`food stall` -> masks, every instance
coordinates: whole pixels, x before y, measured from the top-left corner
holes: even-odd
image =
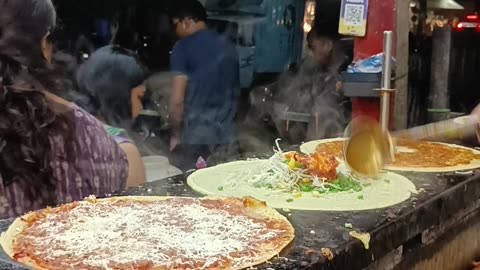
[[[414,269],[413,263],[429,259],[455,236],[459,235],[469,227],[478,222],[479,215],[480,179],[472,173],[468,174],[402,173],[416,185],[419,193],[403,203],[384,209],[344,212],[280,210],[291,222],[295,229],[295,241],[276,258],[257,269],[365,269],[393,269],[394,265],[402,269]],[[186,185],[185,175],[150,183],[141,187],[111,195],[160,196],[201,196]],[[368,250],[359,240],[352,238],[349,234],[352,230],[369,233],[371,238]],[[0,269],[28,269],[14,264],[3,252],[0,256]],[[462,252],[451,250],[453,256],[443,258],[444,262],[462,259],[470,260],[465,253],[466,247],[462,247]],[[13,220],[1,220],[0,231],[5,231]]]
[[[200,169],[194,172],[152,182],[140,187],[105,195],[106,198],[125,196],[149,197],[153,196],[180,197],[202,197],[206,194],[243,197],[249,195],[265,201],[287,219],[295,229],[293,241],[285,248],[280,249],[277,255],[254,268],[259,269],[449,269],[442,267],[448,265],[456,269],[466,267],[474,260],[480,244],[476,239],[480,228],[480,180],[476,170],[480,167],[480,151],[475,149],[442,144],[421,143],[400,145],[396,151],[398,164],[387,167],[377,178],[339,179],[348,171],[342,162],[343,154],[343,138],[308,142],[300,146],[282,146],[283,152],[277,140],[275,153],[257,153],[261,156],[271,156],[270,159],[241,161]],[[269,162],[275,163],[294,174],[306,170],[314,176],[307,182],[301,177],[306,189],[280,189],[280,193],[270,193],[277,181],[265,185],[264,174],[250,187],[252,175],[247,168],[265,169],[266,177],[275,176],[276,166]],[[367,109],[376,104],[375,110],[366,113],[382,119],[383,128],[388,128],[388,99],[383,102],[358,99],[356,105]],[[29,269],[19,263],[12,260],[4,251],[0,251],[0,269]],[[321,161],[328,162],[326,166],[335,170],[333,177],[310,171],[309,162],[315,162],[316,167]],[[10,232],[13,219],[0,220],[0,232]],[[385,76],[381,91],[389,92],[389,76]],[[320,175],[323,180],[331,178],[332,182],[320,182],[318,186],[313,185]],[[453,157],[464,157],[461,162],[455,161]],[[146,251],[130,251],[135,253],[150,252]],[[343,187],[340,181],[347,181]],[[359,47],[367,48],[360,42]],[[245,184],[245,188],[235,184]],[[206,243],[193,243],[201,246]],[[418,161],[410,157],[419,157]],[[327,148],[328,143],[334,148]],[[326,148],[319,150],[323,144]],[[316,197],[314,191],[320,192]]]
[[[288,158],[287,168],[301,168],[309,163],[302,163],[308,152],[314,160],[326,160],[333,156],[338,159],[332,165],[338,172],[333,179],[347,173],[342,164],[342,147],[344,139],[339,138],[308,142],[299,146],[280,146],[277,140],[275,154],[269,159],[258,159],[233,162],[210,167],[175,177],[154,181],[143,186],[112,194],[105,194],[106,198],[130,196],[202,197],[206,194],[221,196],[236,196],[240,198],[248,195],[265,201],[287,219],[295,229],[293,241],[272,258],[255,269],[431,269],[445,269],[467,267],[475,259],[480,243],[476,240],[480,226],[480,182],[476,170],[480,165],[480,150],[437,143],[419,142],[401,142],[397,144],[396,159],[393,164],[387,165],[378,177],[372,179],[358,178],[363,187],[334,191],[342,183],[335,181],[331,191],[315,196],[311,190],[300,189],[301,195],[284,193],[270,194],[272,188],[243,187],[241,183],[251,176],[250,172],[256,168],[264,171],[264,165],[275,171],[274,157],[282,156]],[[0,252],[0,269],[28,269],[11,260],[5,253]],[[11,226],[13,219],[0,221],[0,231],[5,232]],[[465,159],[459,163],[453,160],[459,158]],[[291,151],[298,152],[291,156]],[[291,161],[296,160],[293,167]],[[284,160],[279,163],[285,165]]]

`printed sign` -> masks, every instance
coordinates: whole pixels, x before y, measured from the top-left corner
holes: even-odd
[[[339,28],[339,33],[345,35],[355,36],[362,37],[366,35],[367,20],[368,8],[368,0],[342,0],[340,17]]]

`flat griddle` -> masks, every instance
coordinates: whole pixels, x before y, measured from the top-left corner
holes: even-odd
[[[349,212],[291,211],[279,211],[290,220],[296,231],[296,237],[293,244],[282,257],[274,260],[270,263],[258,268],[263,269],[362,269],[381,258],[401,245],[410,241],[429,228],[450,222],[453,218],[479,210],[478,202],[480,197],[480,176],[473,173],[457,174],[411,173],[399,173],[410,179],[421,192],[402,203],[389,208],[365,211]],[[131,189],[113,194],[120,196],[132,195],[165,196],[201,196],[189,188],[186,184],[186,174],[175,177],[161,180],[146,184],[144,187]],[[345,228],[345,223],[351,223],[355,231],[369,232],[372,237],[369,250],[365,250],[362,244],[348,235],[351,229]],[[0,269],[8,269],[21,270],[26,269],[12,263],[3,252],[0,252]],[[335,254],[334,261],[328,262],[320,253],[321,248],[328,248]],[[0,220],[0,231],[5,231],[14,219]]]

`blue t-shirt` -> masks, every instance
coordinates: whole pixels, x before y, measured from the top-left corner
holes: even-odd
[[[201,30],[188,37],[181,40],[174,46],[171,56],[171,67],[173,75],[186,75],[188,79],[185,97],[184,123],[182,139],[182,143],[208,145],[228,144],[234,142],[235,128],[234,121],[237,111],[239,97],[240,93],[238,56],[235,47],[227,38],[209,30]]]

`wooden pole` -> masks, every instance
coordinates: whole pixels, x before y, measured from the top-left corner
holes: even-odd
[[[400,0],[395,0],[396,12],[395,16],[396,52],[396,60],[397,58],[396,68],[395,85],[396,91],[394,99],[393,128],[395,130],[403,129],[407,128],[408,118],[408,82],[409,34],[409,28],[410,16],[409,18],[410,1]]]
[[[450,104],[449,99],[449,69],[450,63],[451,41],[451,37],[452,31],[451,27],[445,27],[441,28],[436,28],[432,35],[432,50],[431,73],[431,77],[429,101],[430,108],[437,109],[449,109]]]

